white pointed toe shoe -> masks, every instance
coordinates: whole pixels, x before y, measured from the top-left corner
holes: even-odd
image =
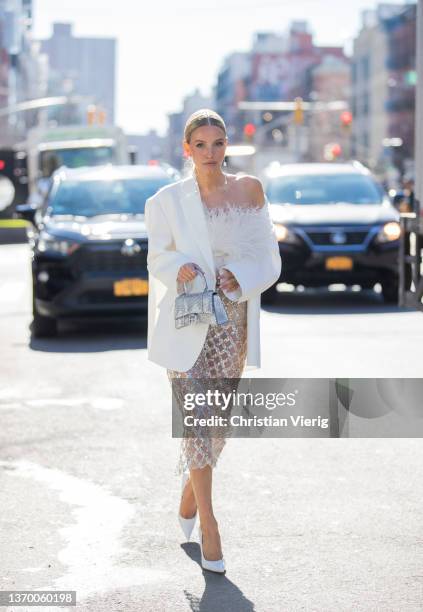
[[[184,518],[178,512],[178,517],[182,530],[188,542],[191,535],[196,521],[197,513],[191,518]],[[189,473],[182,473],[182,479],[181,496],[182,496],[186,483],[189,478]]]
[[[218,560],[209,560],[205,559],[203,554],[202,539],[202,533],[200,525],[198,527],[198,532],[200,545],[201,555],[201,562],[202,568],[216,573],[221,573],[221,574],[225,573],[225,562],[223,557]]]

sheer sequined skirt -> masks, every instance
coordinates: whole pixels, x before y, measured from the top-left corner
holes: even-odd
[[[247,352],[247,301],[238,303],[228,299],[220,289],[219,294],[225,307],[229,320],[224,325],[210,325],[201,351],[195,363],[188,371],[183,372],[167,369],[167,375],[171,384],[173,379],[178,379],[177,384],[173,384],[173,393],[179,409],[183,413],[184,398],[187,393],[205,393],[210,388],[206,379],[218,379],[213,381],[213,388],[225,393],[233,391],[242,374],[245,364]],[[224,426],[219,433],[219,428],[214,427],[211,434],[209,426],[197,426],[190,430],[190,435],[183,435],[180,447],[179,460],[175,470],[176,475],[194,468],[202,468],[209,464],[214,469],[231,429]],[[192,410],[192,417],[207,418],[216,414],[216,407],[206,404],[195,404]]]

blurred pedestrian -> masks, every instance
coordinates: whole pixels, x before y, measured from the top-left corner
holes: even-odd
[[[412,177],[408,175],[404,177],[403,184],[404,194],[407,203],[406,210],[400,212],[415,212],[415,194],[414,181]]]

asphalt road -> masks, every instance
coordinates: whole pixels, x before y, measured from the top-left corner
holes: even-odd
[[[280,439],[229,439],[215,471],[215,511],[219,522],[227,570],[224,577],[201,571],[197,533],[185,544],[176,518],[180,489],[179,478],[174,475],[180,440],[171,438],[170,389],[164,370],[147,361],[145,326],[140,322],[63,326],[58,339],[40,340],[31,337],[29,257],[26,245],[0,246],[0,333],[2,364],[0,371],[0,590],[68,589],[77,591],[77,611],[173,612],[186,611],[270,612],[419,611],[423,609],[423,524],[421,518],[423,483],[423,452],[420,438]],[[284,296],[279,304],[262,310],[262,369],[248,374],[260,377],[423,377],[421,313],[384,306],[377,294],[317,292]],[[55,609],[46,607],[14,607],[18,610]]]

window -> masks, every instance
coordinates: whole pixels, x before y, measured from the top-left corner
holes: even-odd
[[[329,175],[306,175],[284,176],[271,179],[268,185],[267,194],[270,203],[282,203],[310,205],[315,204],[335,204],[339,203],[364,204],[378,204],[382,202],[384,193],[382,189],[371,177],[357,174],[331,174]]]
[[[156,193],[158,189],[172,181],[164,176],[163,179],[157,178],[141,178],[131,179],[64,181],[54,187],[48,204],[51,215],[77,215],[90,217],[98,215],[113,214],[143,214],[146,200]]]

